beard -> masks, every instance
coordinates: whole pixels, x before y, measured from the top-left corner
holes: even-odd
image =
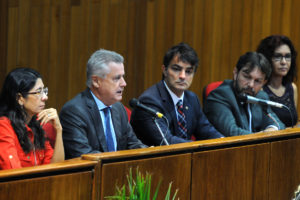
[[[243,88],[243,87],[239,85],[238,77],[235,81],[234,79],[234,88],[237,94],[240,95],[244,95],[244,94],[252,96],[256,96],[254,89],[248,86]]]

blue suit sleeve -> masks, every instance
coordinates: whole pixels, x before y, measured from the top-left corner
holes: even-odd
[[[200,109],[199,113],[198,126],[197,124],[198,129],[195,134],[196,139],[200,140],[207,139],[211,139],[224,137],[221,133],[216,130],[208,120],[204,113],[203,113],[202,109]]]

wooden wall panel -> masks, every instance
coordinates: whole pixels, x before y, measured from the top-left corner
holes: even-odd
[[[83,172],[79,173],[75,173],[63,175],[59,175],[48,177],[34,178],[0,183],[0,199],[11,199],[34,200],[38,200],[42,199],[47,200],[81,200],[83,199],[88,200],[92,199],[92,192],[91,194],[93,184],[92,179],[92,172]]]
[[[6,62],[6,66],[1,66],[1,68],[5,68],[2,70],[7,72],[5,73],[7,73],[13,68],[17,65],[18,55],[17,51],[18,45],[18,37],[19,31],[17,26],[18,16],[19,16],[18,11],[19,10],[17,6],[13,4],[10,3],[7,11],[8,15],[7,20],[9,20],[9,23],[8,21],[6,32],[7,30],[7,45],[6,49],[7,53],[6,55],[7,57]],[[5,31],[5,29],[2,30]]]
[[[296,49],[300,50],[300,18],[299,13],[300,1],[294,0],[255,0],[251,1],[241,0],[130,0],[48,0],[41,1],[34,0],[3,0],[0,5],[1,13],[1,32],[0,69],[2,80],[6,73],[16,66],[28,66],[38,69],[44,77],[44,82],[50,88],[48,105],[60,109],[63,104],[85,88],[85,66],[90,55],[97,49],[104,48],[116,51],[122,54],[125,59],[125,64],[127,87],[124,95],[123,102],[126,106],[132,97],[138,97],[144,90],[160,80],[162,60],[166,50],[173,45],[182,41],[186,42],[195,48],[200,59],[199,67],[194,79],[191,89],[201,97],[203,87],[210,82],[232,78],[232,71],[240,55],[246,52],[255,50],[260,40],[271,34],[286,34],[294,41]]]
[[[300,150],[299,148],[300,144],[300,138],[292,140],[286,141],[275,142],[271,144],[271,151],[270,170],[269,193],[269,199],[292,199],[294,192],[299,184],[300,182]]]
[[[262,199],[268,199],[268,173],[265,172],[269,170],[269,163],[270,149],[269,144],[259,144],[250,146],[236,147],[232,148],[194,153],[192,159],[193,160],[192,167],[192,190],[191,192],[192,200],[207,200],[220,199],[224,200],[241,199],[245,200]]]
[[[1,29],[0,34],[0,66],[3,66],[1,67],[0,68],[0,80],[3,80],[5,76],[6,72],[6,66],[5,68],[7,61],[6,59],[7,55],[7,39],[8,37],[6,27],[8,27],[7,22],[8,24],[8,0],[2,0],[4,1],[0,1],[0,25]]]

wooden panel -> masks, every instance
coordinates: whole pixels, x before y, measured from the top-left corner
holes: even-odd
[[[9,5],[12,6],[8,8],[7,25],[6,31],[7,31],[7,56],[6,64],[5,68],[7,72],[14,68],[14,67],[18,65],[17,63],[18,57],[17,49],[18,47],[18,33],[19,35],[18,26],[18,19],[19,15],[18,10],[20,9],[14,5]],[[5,66],[0,66],[0,67],[4,67]],[[3,32],[5,30],[4,28]]]
[[[269,171],[269,144],[262,144],[258,145],[252,145],[248,146],[224,149],[195,153],[191,156],[193,161],[192,166],[192,188],[191,195],[193,200],[212,200],[216,199],[229,200],[239,200],[268,199],[268,175],[267,171]]]
[[[92,199],[92,172],[84,172],[80,173],[75,173],[71,174],[46,177],[27,179],[0,183],[0,199],[11,199],[34,200],[80,200],[84,199],[87,200]]]
[[[132,97],[138,97],[143,91],[161,79],[161,69],[162,61],[165,51],[173,45],[182,41],[190,44],[197,51],[200,61],[198,70],[190,89],[200,97],[202,93],[202,88],[210,82],[232,78],[232,71],[240,55],[248,51],[254,51],[260,40],[270,34],[285,34],[290,37],[299,51],[300,47],[300,14],[298,10],[300,6],[300,1],[292,0],[225,0],[197,0],[93,0],[89,1],[77,0],[46,0],[42,1],[34,0],[3,0],[0,5],[1,11],[1,21],[0,80],[4,77],[6,73],[16,66],[28,66],[38,69],[44,77],[44,82],[49,88],[49,96],[48,105],[59,110],[63,104],[85,88],[85,66],[88,59],[95,50],[105,48],[119,52],[124,56],[127,86],[124,95],[123,102],[126,106]]]
[[[82,160],[77,158],[51,164],[7,170],[0,170],[0,199],[63,199],[61,200],[70,199],[92,199],[94,200],[99,199],[100,177],[99,163],[95,161]]]
[[[143,148],[127,150],[123,150],[114,152],[109,152],[90,154],[85,154],[80,157],[84,160],[97,161],[112,162],[115,160],[134,158],[143,156],[148,157],[154,156],[162,154],[177,154],[183,151],[187,151],[192,152],[205,149],[213,149],[215,148],[220,149],[229,146],[239,146],[249,144],[255,144],[260,143],[263,141],[275,141],[286,140],[293,137],[300,137],[300,128],[288,128],[280,131],[262,132],[246,135],[227,137],[207,140],[203,140],[192,142],[175,144],[171,145],[157,146],[149,148]]]
[[[110,196],[114,194],[116,184],[120,187],[127,182],[126,175],[129,174],[129,169],[132,168],[134,175],[137,167],[144,174],[148,173],[152,174],[152,187],[151,191],[154,191],[160,179],[162,178],[162,183],[159,192],[158,199],[164,199],[169,183],[173,181],[172,190],[172,195],[176,189],[179,189],[177,197],[181,199],[190,199],[190,184],[191,176],[190,178],[191,170],[191,154],[182,154],[184,155],[179,155],[159,157],[146,159],[142,159],[130,161],[118,162],[103,164],[102,171],[102,177],[101,182],[103,183],[101,186],[101,200],[106,196]]]
[[[0,68],[0,80],[3,80],[5,76],[6,72],[6,65],[7,59],[6,61],[7,53],[7,31],[5,31],[7,26],[8,18],[8,0],[2,0],[0,3],[0,26],[2,31],[0,31],[0,66],[3,66],[1,67]],[[4,28],[4,32],[3,30]]]
[[[49,164],[37,166],[20,168],[16,169],[2,170],[0,170],[0,183],[3,179],[7,179],[15,177],[24,176],[29,176],[33,174],[50,173],[54,173],[71,170],[75,170],[87,168],[92,168],[98,163],[94,161],[82,160],[79,158],[74,158],[76,159],[65,160],[65,161]]]
[[[271,144],[270,177],[270,183],[269,181],[270,187],[269,192],[270,198],[268,199],[292,199],[293,194],[297,187],[300,183],[300,142],[300,138],[292,140],[275,142]]]
[[[285,130],[231,137],[165,146],[85,155],[80,158],[73,159],[62,162],[33,167],[0,171],[0,199],[102,199],[106,196],[114,194],[116,184],[120,186],[127,182],[126,177],[131,167],[134,173],[137,166],[143,174],[148,171],[152,176],[153,190],[161,177],[163,180],[158,199],[163,199],[169,182],[173,182],[172,192],[179,188],[179,199],[208,200],[213,199],[246,199],[290,199],[293,192],[300,181],[299,160],[300,149],[299,128],[290,128]]]

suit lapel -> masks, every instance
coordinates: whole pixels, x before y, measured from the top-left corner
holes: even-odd
[[[86,102],[89,109],[90,114],[93,121],[94,126],[96,130],[96,133],[100,146],[104,152],[107,152],[108,150],[105,137],[104,130],[102,123],[101,116],[100,118],[100,113],[96,104],[91,94],[89,89],[88,89],[85,91],[86,95]]]
[[[163,106],[164,110],[165,108],[165,115],[169,115],[168,119],[171,127],[172,126],[175,128],[171,128],[170,126],[170,130],[173,131],[172,134],[177,135],[181,135],[179,132],[177,121],[177,117],[174,104],[173,105],[173,101],[163,82],[164,81],[162,81],[158,83],[158,88],[164,105]]]

